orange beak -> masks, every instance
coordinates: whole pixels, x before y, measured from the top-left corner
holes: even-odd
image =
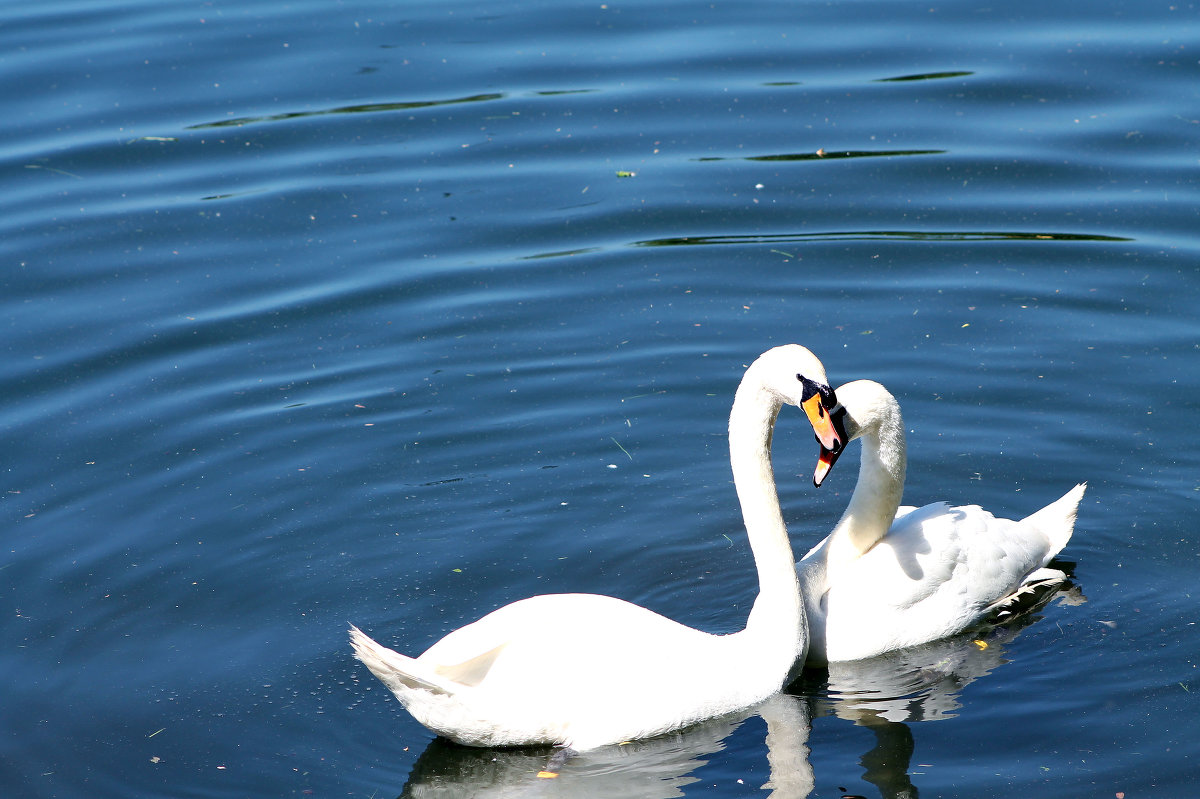
[[[822,403],[822,397],[817,393],[802,402],[802,406],[813,428],[815,436],[823,448],[827,448],[831,450],[841,448],[841,442],[837,432],[833,425],[831,417]]]

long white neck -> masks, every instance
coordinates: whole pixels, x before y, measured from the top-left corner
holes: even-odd
[[[827,565],[829,583],[835,582],[838,564],[849,563],[868,551],[885,535],[893,522],[903,494],[906,464],[906,448],[902,417],[897,400],[882,386],[872,381],[856,381],[835,389],[839,400],[846,409],[848,425],[857,430],[851,434],[863,441],[858,480],[847,509],[828,538]]]
[[[793,554],[778,498],[770,454],[773,427],[782,403],[779,397],[765,387],[752,366],[737,391],[729,422],[729,441],[732,472],[759,578],[759,590],[745,630],[737,636],[749,639],[757,655],[767,661],[789,660],[784,669],[805,655],[808,633],[797,576],[793,564]]]

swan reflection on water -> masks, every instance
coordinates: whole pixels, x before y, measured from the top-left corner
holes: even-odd
[[[459,746],[441,738],[434,739],[415,763],[400,796],[424,799],[525,796],[665,799],[686,796],[686,787],[704,779],[695,773],[725,747],[725,741],[748,719],[758,715],[766,722],[766,754],[769,779],[762,787],[772,799],[803,799],[813,792],[816,782],[809,756],[811,718],[835,717],[872,730],[876,744],[860,758],[861,775],[822,775],[822,785],[845,785],[857,776],[876,787],[884,799],[918,796],[908,768],[916,746],[912,723],[952,718],[961,708],[959,697],[964,687],[1006,663],[1005,650],[1021,631],[1041,617],[1035,611],[1054,599],[1070,605],[1085,601],[1078,588],[1068,581],[999,625],[869,659],[808,670],[792,688],[747,710],[701,723],[669,735],[586,751],[563,760],[558,748],[489,749]]]
[[[530,749],[484,749],[460,746],[441,738],[433,740],[414,765],[401,796],[424,799],[526,796],[666,799],[685,796],[684,788],[702,779],[693,773],[708,763],[707,757],[724,749],[726,739],[747,719],[759,715],[766,721],[770,781],[764,786],[775,799],[802,799],[813,791],[813,776],[808,757],[807,739],[809,730],[808,707],[804,699],[781,692],[750,709],[694,725],[682,731],[620,745],[588,750],[556,764],[560,750],[550,747]]]
[[[954,717],[960,708],[959,695],[964,687],[1007,662],[1004,656],[1007,647],[1023,630],[1041,618],[1036,611],[1055,599],[1062,604],[1080,604],[1086,600],[1077,586],[1069,581],[1035,597],[1015,614],[1008,614],[991,624],[948,638],[915,647],[898,650],[865,660],[830,664],[823,672],[825,684],[815,698],[814,716],[834,715],[867,727],[877,721],[896,722],[931,721]]]
[[[982,627],[945,639],[860,661],[828,664],[827,670],[806,671],[800,686],[811,699],[811,717],[835,716],[871,730],[876,745],[861,756],[862,779],[876,787],[882,799],[914,799],[919,795],[909,768],[916,746],[912,723],[943,720],[954,717],[961,708],[960,694],[966,686],[1008,662],[1005,649],[1024,629],[1042,618],[1037,611],[1052,601],[1074,606],[1087,600],[1071,579],[1073,564],[1061,564],[1069,580],[1052,589],[1023,598],[1022,606]]]

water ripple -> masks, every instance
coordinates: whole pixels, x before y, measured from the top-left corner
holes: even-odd
[[[1136,240],[1129,237],[1076,233],[1052,232],[887,230],[889,231],[829,231],[805,233],[719,235],[673,237],[636,241],[631,245],[641,247],[734,245],[757,244],[780,244],[833,241],[886,239],[929,242],[998,241],[1060,241],[1083,242],[1126,242]]]

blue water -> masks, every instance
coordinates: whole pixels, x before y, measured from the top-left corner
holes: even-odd
[[[769,779],[780,796],[1192,796],[1199,752],[1195,522],[1200,475],[1200,20],[1195,3],[664,3],[50,2],[0,5],[0,325],[0,430],[4,544],[0,551],[0,786],[5,796],[498,795],[526,789],[545,753],[469,751],[433,740],[348,653],[348,622],[412,654],[497,606],[537,592],[592,591],[620,596],[713,632],[739,629],[757,587],[726,462],[725,420],[742,368],[769,346],[797,340],[821,355],[834,383],[871,376],[900,398],[909,432],[908,502],[967,501],[1019,518],[1087,479],[1076,536],[1060,559],[1073,581],[1033,615],[978,644],[969,636],[851,668],[811,671],[772,706],[575,762],[539,791],[576,796],[756,796]],[[802,416],[781,417],[775,461],[795,549],[802,553],[828,531],[854,486],[853,452],[818,492],[809,483],[816,452]]]

